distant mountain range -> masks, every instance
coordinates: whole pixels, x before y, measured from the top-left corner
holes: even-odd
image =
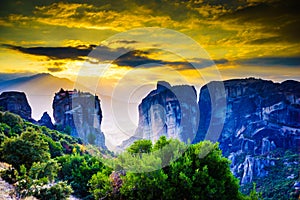
[[[70,79],[56,77],[48,73],[39,73],[41,74],[37,74],[29,76],[21,77],[4,81],[0,81],[0,91],[17,90],[21,90],[26,91],[26,94],[40,94],[42,95],[52,93],[57,91],[62,87],[69,89],[73,88],[74,84],[75,83],[69,80]],[[47,90],[45,90],[46,88],[47,86]]]
[[[0,73],[0,83],[6,81],[16,79],[22,77],[28,77],[36,74],[32,73]]]

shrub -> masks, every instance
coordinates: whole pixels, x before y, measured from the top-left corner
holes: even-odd
[[[3,142],[0,147],[0,151],[2,152],[2,159],[6,162],[10,164],[18,170],[23,163],[28,170],[34,162],[44,162],[50,159],[49,148],[48,144],[42,139],[41,134],[34,130],[29,128],[19,136],[10,138],[6,138]]]
[[[65,182],[59,182],[50,187],[44,187],[40,188],[33,193],[33,197],[34,196],[37,198],[45,200],[63,200],[68,199],[73,191],[71,187]]]
[[[11,127],[15,127],[17,125],[21,126],[22,128],[23,124],[23,119],[19,116],[15,114],[9,112],[5,112],[2,118],[2,122],[5,123]]]

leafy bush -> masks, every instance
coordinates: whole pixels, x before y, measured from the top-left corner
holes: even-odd
[[[53,182],[56,176],[57,176],[57,172],[59,168],[59,166],[55,160],[50,160],[46,163],[33,163],[32,167],[28,171],[24,165],[21,165],[19,171],[16,176],[17,182],[15,183],[17,195],[18,197],[23,198],[29,196],[34,196],[41,199],[66,199],[70,195],[72,191],[71,187],[64,182],[60,182],[56,183]]]
[[[0,132],[0,146],[5,139],[6,139],[6,135],[2,132]],[[2,153],[3,152],[0,152],[0,158]]]
[[[13,134],[10,126],[4,123],[0,123],[0,132],[4,134],[5,136],[9,137],[13,136]]]
[[[14,127],[18,125],[18,126],[22,127],[23,125],[23,119],[19,116],[15,114],[9,112],[5,112],[3,116],[1,118],[1,122],[5,123],[11,127],[13,128]]]
[[[61,180],[67,181],[72,187],[74,191],[74,194],[81,198],[90,196],[91,194],[89,190],[90,190],[90,186],[88,183],[92,176],[103,169],[104,167],[100,160],[95,157],[94,157],[87,155],[82,156],[78,154],[75,154],[71,155],[65,155],[57,158],[58,163],[62,166],[58,173],[58,178]]]
[[[239,187],[238,180],[231,174],[229,166],[229,160],[222,156],[221,150],[219,149],[218,144],[213,144],[207,141],[192,145],[187,147],[184,143],[177,141],[161,138],[157,144],[152,149],[152,143],[147,140],[138,141],[128,148],[128,153],[121,154],[117,159],[125,166],[131,162],[132,168],[150,164],[150,168],[145,167],[142,169],[154,169],[142,173],[138,173],[127,171],[126,175],[113,175],[117,178],[107,178],[105,171],[99,172],[93,176],[90,182],[93,194],[96,199],[102,198],[113,199],[242,199],[246,198],[239,192]],[[172,161],[169,166],[159,169],[152,165],[161,163],[166,155],[168,161]],[[163,149],[174,150],[173,152],[169,152]],[[177,148],[166,148],[170,145]],[[136,156],[129,157],[133,152]],[[123,163],[129,158],[129,162]],[[177,155],[183,153],[180,157]],[[164,156],[158,156],[163,154]],[[179,158],[176,160],[173,158]]]
[[[17,169],[23,164],[24,164],[28,170],[34,162],[44,162],[50,159],[49,148],[47,142],[43,141],[41,135],[36,131],[30,128],[29,128],[19,136],[10,138],[6,138],[3,142],[0,147],[0,151],[2,152],[2,160],[10,164]]]
[[[284,149],[277,148],[270,153],[273,158],[274,166],[270,166],[266,168],[268,171],[268,176],[264,177],[255,177],[253,182],[256,182],[256,190],[262,193],[262,197],[266,200],[273,199],[283,200],[288,199],[298,199],[294,195],[295,190],[293,186],[296,180],[299,180],[299,155],[295,152],[291,151],[287,151]],[[241,191],[246,194],[250,194],[250,197],[253,190],[252,182],[241,186]],[[294,178],[288,178],[288,177],[294,173]]]
[[[65,182],[59,182],[50,187],[43,187],[37,190],[33,193],[33,197],[34,196],[37,198],[45,200],[63,200],[68,199],[73,191],[71,187]]]
[[[242,195],[239,191],[238,179],[234,178],[229,169],[229,160],[223,157],[218,145],[206,141],[188,146],[177,140],[162,137],[154,144],[149,140],[142,140],[134,142],[127,150],[116,158],[109,152],[94,147],[81,145],[81,140],[59,132],[24,121],[17,116],[8,112],[0,112],[0,152],[1,160],[10,164],[14,167],[0,173],[3,179],[15,184],[19,197],[24,197],[31,195],[41,199],[66,199],[71,193],[85,200],[94,198],[99,199],[103,198],[110,199],[247,199],[258,200],[261,196],[254,187],[249,197]],[[266,187],[258,183],[258,190],[265,189],[270,191],[263,194],[267,197],[282,198],[277,194],[284,193],[283,198],[290,197],[286,193],[290,192],[290,188],[293,180],[279,180],[278,183],[271,179],[266,179]],[[113,171],[102,164],[103,158],[89,155],[88,152],[111,155],[108,160],[117,171]],[[291,152],[285,152],[277,151],[274,155],[285,155],[289,162],[299,158]],[[285,169],[289,174],[298,172],[292,171],[281,162],[279,166]],[[270,170],[270,174],[278,174],[278,169]],[[270,181],[276,182],[273,186]],[[284,183],[281,188],[279,183]],[[139,169],[142,173],[136,173]],[[281,174],[283,178],[287,174]]]
[[[149,140],[138,140],[136,141],[126,150],[130,153],[135,154],[146,153],[150,153],[152,150],[152,142]]]
[[[55,141],[51,139],[51,137],[44,135],[42,136],[43,140],[47,142],[49,146],[49,150],[50,152],[51,158],[56,158],[54,157],[62,156],[63,154],[63,148],[61,144],[62,143],[56,142]]]
[[[90,191],[96,199],[100,199],[103,197],[105,197],[109,199],[117,198],[119,194],[115,194],[113,190],[113,185],[112,181],[109,177],[111,170],[107,169],[102,169],[104,170],[100,171],[93,175],[89,182],[90,187],[91,185]]]
[[[56,160],[55,160],[52,159],[45,163],[37,162],[33,163],[32,167],[30,169],[28,175],[33,179],[39,179],[44,178],[46,177],[50,182],[54,181],[57,176],[57,173],[60,168]]]
[[[17,180],[18,175],[18,171],[11,167],[5,170],[0,171],[0,175],[2,179],[11,184],[14,184]]]

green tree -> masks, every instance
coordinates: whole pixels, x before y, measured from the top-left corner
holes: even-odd
[[[65,133],[68,135],[71,135],[72,131],[72,128],[70,126],[66,126],[63,131]]]
[[[67,181],[72,187],[76,196],[83,198],[83,197],[87,198],[87,197],[92,194],[89,192],[90,186],[88,182],[94,174],[95,174],[99,171],[101,171],[104,167],[103,165],[98,158],[87,155],[81,156],[78,154],[75,154],[71,155],[65,155],[57,158],[58,163],[62,166],[58,173],[58,178],[61,180]]]
[[[4,134],[5,136],[10,137],[14,135],[12,132],[11,127],[8,125],[4,123],[0,123],[0,132]]]
[[[28,170],[34,162],[45,162],[50,159],[49,148],[48,144],[42,138],[41,134],[31,128],[29,128],[19,136],[10,138],[6,138],[3,142],[0,147],[0,151],[2,152],[2,160],[10,164],[18,170],[23,163]]]
[[[229,164],[229,160],[223,157],[221,151],[218,146],[218,144],[213,144],[207,141],[204,141],[194,145],[190,145],[186,152],[184,152],[183,156],[171,164],[169,168],[169,176],[168,181],[171,186],[167,192],[166,199],[171,199],[175,196],[179,199],[241,199],[242,196],[239,190],[238,180],[234,177],[230,171]],[[181,191],[177,189],[181,187]]]
[[[122,179],[123,182],[120,190],[121,194],[121,198],[126,199],[231,199],[243,199],[244,197],[239,191],[239,186],[238,181],[231,172],[229,166],[230,161],[223,156],[217,144],[213,144],[207,141],[188,146],[175,140],[167,140],[161,137],[158,144],[154,144],[155,151],[153,152],[149,143],[144,140],[135,142],[132,146],[128,148],[128,152],[139,153],[144,152],[140,159],[134,159],[130,158],[130,162],[137,168],[141,165],[145,165],[150,164],[150,167],[144,166],[145,172],[139,173],[128,172]],[[160,170],[153,166],[158,159],[164,159],[166,155],[171,163]],[[129,156],[125,152],[117,159],[129,158],[123,155]],[[107,193],[101,191],[102,195]],[[107,187],[102,187],[103,190]]]
[[[118,199],[118,194],[114,194],[114,187],[113,182],[110,178],[109,175],[111,174],[111,170],[107,168],[106,168],[101,171],[100,171],[93,175],[89,182],[90,187],[91,185],[90,191],[93,195],[95,199],[107,198],[108,199]]]
[[[47,178],[50,182],[54,181],[57,176],[58,171],[60,168],[56,160],[50,159],[49,161],[45,163],[37,162],[33,163],[28,173],[29,175],[32,179],[36,179]]]
[[[0,132],[0,146],[2,142],[6,139],[6,135],[2,132]],[[0,152],[0,158],[2,153],[3,152]]]
[[[162,199],[166,195],[164,191],[170,187],[168,183],[168,175],[161,169],[150,172],[140,173],[136,173],[128,172],[124,178],[123,179],[123,184],[120,190],[121,194],[122,197],[126,199],[133,199],[131,200],[140,199],[150,200],[155,199]]]
[[[62,156],[63,154],[63,148],[60,142],[55,142],[51,137],[44,135],[42,135],[43,140],[47,142],[49,146],[49,150],[50,152],[51,158],[56,158],[54,157]]]
[[[263,199],[262,194],[261,192],[257,192],[256,189],[256,183],[253,183],[253,188],[250,193],[249,199],[254,200],[262,200]]]
[[[136,141],[126,150],[130,153],[134,154],[149,153],[152,151],[152,142],[149,140],[138,140]]]
[[[166,136],[162,136],[158,139],[160,140],[157,140],[153,147],[154,152],[155,150],[159,150],[161,149],[170,143],[171,140],[167,140]]]

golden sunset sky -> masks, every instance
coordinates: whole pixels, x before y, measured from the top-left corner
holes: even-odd
[[[300,27],[299,1],[295,0],[282,1],[278,0],[189,0],[184,1],[170,0],[124,0],[112,1],[108,0],[80,1],[54,1],[50,0],[36,1],[2,0],[0,14],[0,43],[1,73],[38,73],[47,72],[59,77],[65,77],[75,80],[90,51],[101,44],[101,54],[105,54],[123,49],[135,50],[143,47],[143,42],[133,40],[127,41],[122,39],[105,45],[100,43],[113,35],[136,28],[151,27],[165,28],[177,31],[186,35],[200,44],[216,64],[223,79],[246,77],[256,77],[278,81],[289,79],[300,80],[300,41],[299,37]],[[175,64],[180,61],[173,56],[156,51],[144,52],[136,51],[130,55],[133,61],[137,59],[144,59],[143,64],[147,61],[162,61],[171,65],[176,69],[181,68]],[[117,62],[107,76],[121,76],[126,72],[133,68],[132,63],[124,62],[119,67]],[[193,73],[191,69],[180,69],[188,78]],[[100,59],[97,63],[101,69],[101,62],[105,63],[110,59]],[[145,68],[145,71],[158,66],[150,67]],[[182,51],[189,47],[183,45]],[[96,75],[92,71],[90,75]],[[167,35],[163,36],[168,39]]]

